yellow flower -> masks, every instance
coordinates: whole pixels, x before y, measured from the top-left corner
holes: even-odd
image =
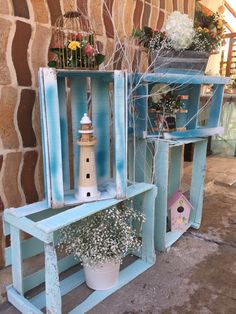
[[[80,42],[76,41],[71,41],[68,46],[69,49],[74,50],[76,50],[79,46],[80,48]]]

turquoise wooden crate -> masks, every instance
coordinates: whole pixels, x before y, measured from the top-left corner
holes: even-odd
[[[122,201],[113,198],[97,202],[75,206],[69,209],[63,208],[58,209],[48,208],[46,200],[44,201],[18,208],[11,208],[4,211],[4,229],[5,235],[11,234],[11,247],[6,249],[6,260],[8,265],[12,264],[12,285],[7,287],[7,294],[9,302],[13,304],[17,309],[23,313],[43,313],[42,309],[46,306],[47,313],[56,314],[62,313],[62,297],[80,285],[85,281],[83,270],[77,273],[72,274],[60,281],[59,274],[78,263],[73,256],[68,256],[58,260],[55,247],[58,230],[70,224],[102,210],[120,203]],[[119,280],[116,286],[106,291],[95,291],[88,296],[85,300],[73,309],[70,313],[85,313],[97,304],[149,268],[155,263],[154,236],[154,209],[157,190],[154,185],[140,183],[128,187],[127,192],[127,198],[134,198],[139,209],[141,209],[146,216],[146,220],[143,226],[141,235],[142,239],[142,250],[137,254],[138,259],[121,271],[120,270]],[[44,251],[45,259],[45,268],[38,271],[24,278],[23,272],[24,266],[23,261]],[[45,282],[45,290],[29,298],[25,296],[26,292],[38,286]],[[22,231],[26,232],[33,237],[22,241],[21,236]]]
[[[156,139],[150,138],[147,143],[149,151],[153,152],[148,154],[146,162],[152,165],[154,177],[149,177],[149,181],[153,181],[157,187],[159,192],[156,199],[155,210],[155,247],[160,251],[164,251],[171,247],[174,242],[179,239],[184,232],[182,231],[168,231],[167,225],[168,209],[168,198],[173,195],[173,193],[181,189],[181,183],[183,154],[182,149],[183,145],[191,143],[194,145],[194,154],[193,158],[191,182],[189,193],[189,200],[194,209],[191,210],[188,226],[197,229],[200,227],[202,217],[202,213],[204,192],[204,184],[206,160],[207,139],[202,138],[198,138],[175,140]],[[146,179],[148,181],[147,176]]]
[[[126,197],[127,180],[127,112],[127,75],[125,71],[75,71],[57,70],[50,68],[40,68],[39,76],[40,109],[42,132],[42,140],[44,167],[45,189],[46,198],[48,202],[48,207],[62,207],[65,205],[79,203],[74,196],[79,173],[79,146],[77,145],[78,133],[80,126],[80,120],[85,112],[92,111],[92,122],[97,142],[95,149],[95,154],[98,184],[102,194],[101,199],[116,197],[116,198],[121,199]]]
[[[229,83],[230,79],[229,77],[211,76],[200,74],[190,74],[186,71],[184,74],[170,72],[162,73],[149,73],[129,74],[129,86],[130,92],[129,107],[133,106],[134,110],[129,109],[129,112],[135,112],[134,118],[129,117],[130,131],[135,131],[136,136],[140,138],[145,137],[149,135],[153,136],[154,134],[149,134],[147,125],[148,113],[148,99],[151,88],[155,83],[168,84],[177,89],[179,94],[189,95],[188,106],[187,104],[188,109],[186,129],[185,131],[178,131],[164,132],[162,136],[166,139],[173,139],[197,137],[205,137],[223,133],[223,129],[220,125],[220,116],[223,97],[224,87],[225,84]],[[203,126],[199,121],[200,103],[200,99],[201,87],[205,84],[213,84],[213,92],[210,103],[208,105],[208,116]],[[159,137],[159,134],[154,135]]]

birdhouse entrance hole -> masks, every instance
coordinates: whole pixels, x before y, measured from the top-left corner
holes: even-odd
[[[177,209],[178,213],[182,213],[184,211],[184,207],[183,206],[179,206]]]

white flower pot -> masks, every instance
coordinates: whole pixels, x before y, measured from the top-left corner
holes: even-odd
[[[120,263],[103,263],[105,264],[100,264],[97,266],[92,266],[94,267],[84,265],[84,268],[86,283],[89,287],[95,290],[106,290],[112,287],[117,283],[119,274]]]

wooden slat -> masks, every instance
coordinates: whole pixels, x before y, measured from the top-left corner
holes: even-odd
[[[48,244],[45,244],[45,285],[46,301],[47,313],[54,314],[61,314],[62,312],[61,294],[60,291],[59,276],[57,264],[57,258],[56,251],[52,242]]]
[[[46,219],[36,223],[37,229],[49,234],[72,223],[84,218],[97,212],[115,205],[122,201],[113,198],[106,200],[82,204],[84,205],[77,206],[57,215]],[[128,187],[127,198],[131,198],[137,195],[145,192],[154,186],[149,184],[143,183],[138,183]]]
[[[168,190],[168,166],[169,146],[167,142],[161,141],[155,143],[155,160],[154,158],[155,166],[155,174],[154,181],[157,186],[158,190],[158,194],[156,199],[155,212],[155,247],[160,251],[166,251],[166,238],[165,240],[166,232],[167,206]]]
[[[44,248],[43,246],[43,242],[39,240],[34,238],[29,238],[31,239],[23,240],[21,244],[22,250],[22,260],[23,260],[36,255],[42,252],[43,252]],[[12,246],[10,247],[5,248],[5,266],[7,266],[11,265],[12,261]]]
[[[44,201],[37,202],[32,204],[30,204],[16,208],[11,208],[6,210],[16,217],[20,218],[23,217],[36,213],[43,211],[49,208],[48,204],[46,200],[42,200]]]
[[[216,127],[218,127],[220,124],[221,111],[224,93],[224,86],[220,85],[214,85],[213,87],[213,91],[212,102],[210,107],[209,116],[207,124],[207,128]]]
[[[198,114],[200,101],[201,85],[192,85],[189,91],[189,103],[187,116],[187,120],[188,124],[186,126],[187,129],[194,129],[197,127],[198,119]]]
[[[151,83],[160,82],[158,83],[177,84],[227,84],[230,82],[230,78],[228,77],[213,76],[201,75],[195,75],[164,73],[149,73],[143,75],[142,82]],[[138,77],[142,75],[140,75],[134,74]]]
[[[213,127],[211,128],[200,128],[183,131],[169,132],[171,133],[164,133],[164,138],[167,139],[179,139],[195,137],[205,137],[223,134],[224,132],[224,128],[222,127]]]
[[[74,187],[76,193],[77,191],[78,180],[79,172],[79,154],[80,150],[77,141],[79,137],[79,135],[78,131],[80,127],[80,121],[84,114],[88,112],[87,102],[86,79],[85,77],[81,78],[81,77],[77,75],[78,76],[70,79],[71,93],[71,103],[72,125],[73,148],[73,153]]]
[[[170,172],[169,177],[170,177],[169,181],[168,192],[168,197],[169,197],[175,192],[181,189],[181,182],[182,162],[182,146],[171,147],[171,157]]]
[[[46,137],[43,137],[43,141],[42,145],[47,147],[48,157],[45,161],[48,165],[49,174],[45,173],[50,177],[50,186],[47,186],[47,189],[51,189],[51,200],[49,198],[49,204],[51,202],[52,207],[62,207],[64,203],[63,179],[62,168],[62,160],[61,153],[61,143],[60,120],[59,112],[58,93],[57,80],[56,73],[55,69],[49,68],[42,68],[43,78],[43,84],[44,88],[40,96],[43,101],[43,113],[42,118],[45,119],[44,127],[46,128]],[[50,195],[50,192],[47,193]]]
[[[205,141],[199,142],[194,144],[194,150],[192,174],[191,184],[190,197],[190,202],[192,205],[194,209],[191,213],[190,220],[200,225],[202,216],[203,197],[204,187],[204,182],[206,166],[206,158],[207,142],[207,138]]]
[[[58,95],[59,105],[60,117],[61,139],[61,146],[62,152],[61,150],[62,158],[62,164],[63,176],[64,190],[67,190],[66,191],[70,189],[70,177],[69,162],[68,129],[67,108],[66,82],[64,77],[60,77],[57,79],[58,87]]]
[[[126,197],[127,189],[127,73],[122,71],[114,71],[114,110],[113,114],[114,124],[114,128],[113,130],[115,138],[114,139],[114,157],[115,167],[116,193],[116,197],[119,199]]]
[[[24,286],[24,292],[26,292],[36,287],[45,282],[45,268],[42,268],[36,272],[24,278],[23,282]],[[77,262],[79,261],[75,260],[75,257],[71,255],[70,255],[63,258],[58,261],[58,267],[59,273],[61,273],[73,266],[74,266],[79,263]]]
[[[105,82],[109,82],[108,81],[112,82],[114,78],[114,71],[93,71],[87,70],[89,71],[84,70],[80,71],[76,70],[65,70],[57,69],[56,72],[58,77],[65,77],[72,78],[76,77],[85,78],[89,77],[94,78],[92,77],[99,78]]]
[[[33,305],[25,298],[16,292],[16,290],[11,286],[10,285],[7,289],[7,293],[8,301],[16,307],[21,313],[34,314],[43,314],[43,312]]]
[[[119,280],[117,284],[112,288],[107,290],[101,291],[95,291],[84,301],[78,306],[68,313],[70,314],[85,313],[91,309],[96,305],[122,287],[152,266],[153,265],[139,259],[121,271],[119,275]]]
[[[45,104],[46,98],[45,100],[44,83],[44,73],[43,68],[39,68],[38,76],[39,90],[40,111],[40,115],[41,129],[42,141],[43,161],[44,173],[44,186],[45,196],[48,204],[51,205],[51,182],[50,178],[49,159],[49,152],[48,147],[47,132],[46,113]]]
[[[27,233],[33,236],[46,243],[49,243],[53,241],[53,235],[51,232],[50,234],[46,233],[38,228],[36,223],[33,222],[29,219],[25,217],[19,218],[16,217],[12,215],[11,214],[8,210],[5,210],[4,215],[4,220],[12,226],[14,226]]]
[[[21,295],[23,295],[24,291],[23,284],[23,268],[22,261],[21,240],[21,231],[17,228],[11,225],[11,236],[12,256],[12,276],[13,286],[16,291]]]
[[[95,148],[97,179],[99,185],[109,180],[111,176],[110,165],[110,124],[111,123],[110,116],[109,93],[109,83],[106,83],[99,78],[91,78],[92,102],[92,121],[94,132],[97,142]]]
[[[61,296],[63,296],[65,295],[74,289],[79,286],[85,281],[84,272],[83,270],[80,271],[75,273],[66,278],[60,282],[60,288]],[[38,294],[34,297],[30,299],[30,302],[35,306],[40,309],[44,308],[45,306],[45,291],[42,291],[42,292]]]
[[[155,205],[155,201],[157,193],[157,189],[154,185],[152,190],[146,192],[143,197],[142,208],[143,208],[143,212],[146,218],[142,228],[142,260],[154,265],[156,258],[154,244],[154,231]]]
[[[136,88],[135,93],[135,98],[136,98],[134,103],[135,107],[134,109],[135,129],[135,136],[141,138],[143,138],[143,132],[147,132],[147,122],[148,102],[148,86],[147,84],[143,85],[142,84]]]

